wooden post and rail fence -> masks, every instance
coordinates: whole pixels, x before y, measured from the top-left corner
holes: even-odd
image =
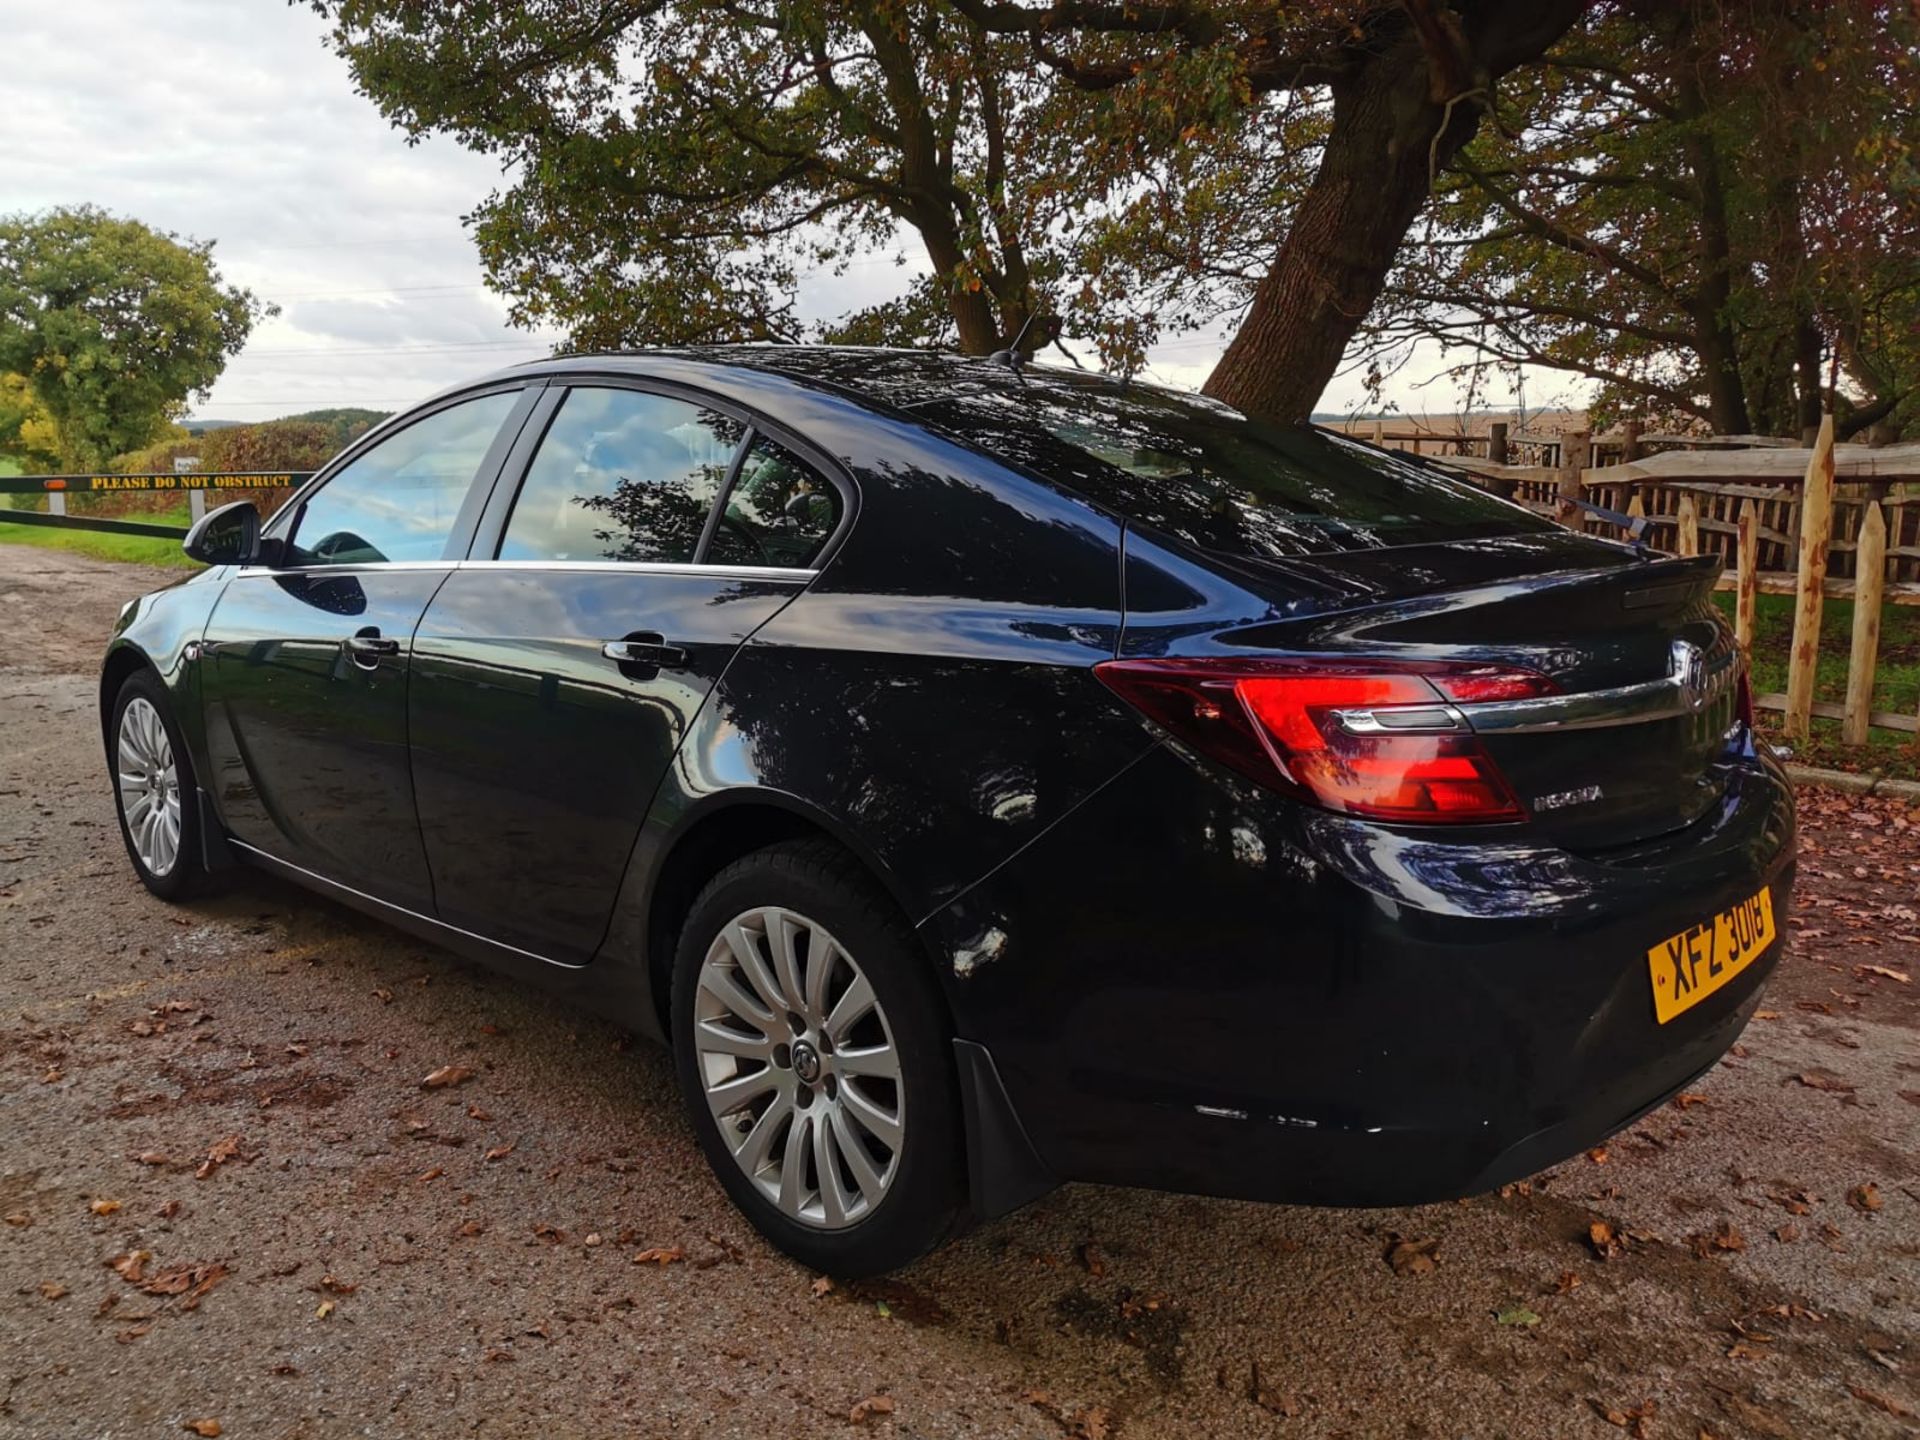
[[[1787,737],[1804,740],[1815,716],[1840,720],[1845,744],[1865,745],[1870,727],[1920,733],[1920,715],[1872,709],[1883,604],[1920,605],[1920,445],[1836,446],[1829,416],[1810,451],[1770,437],[1647,434],[1631,422],[1614,434],[1528,432],[1497,421],[1479,433],[1387,429],[1383,421],[1347,425],[1347,434],[1416,453],[1463,474],[1488,490],[1584,532],[1626,534],[1656,549],[1684,556],[1715,553],[1724,561],[1718,588],[1734,592],[1735,629],[1742,649],[1751,653],[1759,593],[1795,596],[1794,630],[1786,692],[1755,696],[1758,707],[1784,712]],[[68,513],[67,497],[160,492],[185,493],[194,520],[205,512],[207,493],[254,492],[269,509],[310,476],[304,472],[190,473],[0,477],[0,493],[45,495],[47,511],[0,509],[0,520],[150,536],[184,537],[182,528],[118,517]],[[1844,702],[1814,699],[1824,602],[1831,597],[1855,601]]]
[[[1794,596],[1794,628],[1785,693],[1755,696],[1758,707],[1783,712],[1786,737],[1804,741],[1815,717],[1839,720],[1844,744],[1865,745],[1871,728],[1920,733],[1920,714],[1872,709],[1884,604],[1920,605],[1920,443],[1885,446],[1835,445],[1830,415],[1810,450],[1765,437],[1683,437],[1641,434],[1635,426],[1601,438],[1576,430],[1553,437],[1526,436],[1538,463],[1499,462],[1492,456],[1514,453],[1507,428],[1496,423],[1489,434],[1446,437],[1422,431],[1422,446],[1431,452],[1453,444],[1462,453],[1427,456],[1487,488],[1575,529],[1638,538],[1652,548],[1683,556],[1717,553],[1724,563],[1719,588],[1734,593],[1735,628],[1742,649],[1751,653],[1759,593]],[[1815,700],[1814,689],[1827,599],[1854,601],[1844,701]]]

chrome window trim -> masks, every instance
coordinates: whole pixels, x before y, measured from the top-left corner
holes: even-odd
[[[691,562],[518,560],[465,559],[457,560],[340,563],[292,567],[245,566],[238,568],[233,578],[323,576],[404,571],[494,570],[679,575],[783,581],[811,581],[820,571],[810,568],[696,564]]]

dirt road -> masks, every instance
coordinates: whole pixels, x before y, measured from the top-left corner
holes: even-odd
[[[665,1054],[305,893],[245,876],[218,899],[173,910],[137,887],[114,829],[96,729],[94,664],[119,602],[168,576],[0,545],[0,1434],[37,1437],[178,1436],[193,1421],[248,1436],[977,1436],[1730,1437],[1911,1436],[1920,1395],[1920,817],[1892,804],[1810,794],[1792,952],[1741,1048],[1686,1098],[1596,1152],[1498,1196],[1403,1211],[1319,1212],[1073,1186],[878,1286],[830,1287],[766,1249],[728,1207],[682,1123]],[[450,1063],[475,1072],[465,1084],[427,1091],[421,1078]]]

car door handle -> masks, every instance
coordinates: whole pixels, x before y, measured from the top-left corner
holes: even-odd
[[[346,638],[344,646],[354,664],[364,669],[372,669],[377,667],[382,657],[398,656],[401,648],[398,639],[381,637],[376,628],[369,627]]]
[[[603,656],[623,666],[677,667],[687,664],[688,654],[684,648],[666,643],[663,637],[655,635],[634,635],[603,643],[601,650]]]

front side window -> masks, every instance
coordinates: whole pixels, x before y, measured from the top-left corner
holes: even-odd
[[[520,398],[518,390],[488,394],[441,409],[382,440],[338,471],[304,502],[289,538],[292,565],[368,564],[441,559],[460,510],[491,443]]]
[[[498,557],[504,560],[587,561],[688,563],[693,560],[711,511],[747,428],[739,421],[686,400],[632,390],[582,387],[569,390],[538,449],[509,518]]]

